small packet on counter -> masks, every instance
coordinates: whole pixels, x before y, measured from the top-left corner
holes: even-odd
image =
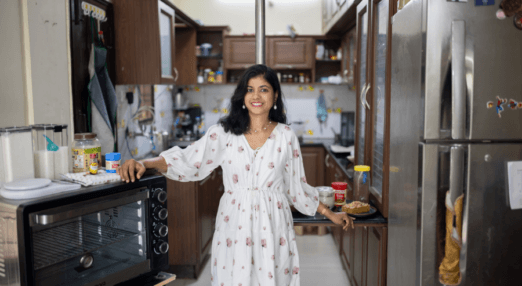
[[[103,170],[98,170],[96,175],[94,176],[88,173],[70,173],[62,175],[62,178],[67,181],[77,182],[84,186],[99,185],[109,183],[121,182],[121,178],[118,174],[114,173],[108,173]]]

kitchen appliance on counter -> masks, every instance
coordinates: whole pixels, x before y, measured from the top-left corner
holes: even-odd
[[[487,6],[477,5],[486,1],[446,1],[412,0],[393,16],[391,69],[390,156],[387,275],[387,285],[440,285],[439,270],[444,253],[446,206],[446,195],[449,190],[449,203],[453,204],[457,197],[464,195],[460,257],[460,285],[506,285],[519,283],[522,276],[519,268],[522,249],[519,244],[522,239],[522,209],[511,209],[510,193],[508,167],[511,161],[522,161],[522,111],[518,102],[522,101],[522,35],[510,20],[500,20],[496,18],[497,5]]]
[[[168,244],[166,179],[162,176],[150,175],[132,184],[117,183],[84,188],[66,193],[30,200],[10,200],[0,197],[0,285],[43,285],[47,286],[62,285],[114,285],[141,275],[154,275],[168,266]]]
[[[341,126],[340,141],[340,145],[345,147],[352,146],[354,145],[355,139],[355,117],[354,112],[342,112],[341,115]]]
[[[176,125],[176,129],[174,141],[193,141],[199,139],[200,135],[198,132],[197,126],[201,123],[201,119],[202,113],[201,106],[187,108],[186,110],[180,111],[175,115],[178,119],[178,123]]]

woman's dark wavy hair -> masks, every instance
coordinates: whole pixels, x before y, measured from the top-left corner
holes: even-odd
[[[264,65],[257,65],[253,65],[244,72],[231,98],[229,109],[230,112],[228,116],[220,120],[220,123],[226,132],[230,132],[236,135],[240,135],[245,133],[250,123],[250,118],[248,113],[248,109],[243,109],[244,99],[247,92],[249,79],[262,75],[265,80],[272,86],[274,93],[279,93],[276,102],[277,110],[271,108],[269,114],[269,121],[286,124],[287,119],[284,112],[283,96],[280,84],[276,74],[272,69]]]

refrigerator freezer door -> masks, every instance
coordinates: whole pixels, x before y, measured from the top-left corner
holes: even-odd
[[[522,119],[522,108],[518,108],[518,102],[522,102],[522,56],[519,49],[522,45],[521,32],[514,27],[511,19],[500,20],[495,17],[499,6],[475,6],[475,1],[462,2],[442,1],[424,1],[423,9],[426,28],[425,37],[425,67],[424,90],[419,91],[425,99],[424,112],[425,125],[423,139],[460,139],[491,140],[522,139],[522,125],[518,124]],[[456,114],[463,114],[465,118],[464,125],[466,129],[463,138],[455,138],[455,133],[460,131],[451,129],[456,126],[453,121]],[[455,61],[454,56],[458,57],[462,52],[464,56],[464,69],[461,61]],[[459,39],[461,27],[465,27],[463,44]],[[462,94],[467,98],[459,100],[452,97]],[[462,79],[466,89],[462,92]],[[464,107],[454,103],[465,103]]]
[[[522,278],[521,267],[522,248],[520,244],[522,240],[522,210],[511,210],[508,203],[508,193],[507,162],[522,160],[522,144],[470,144],[468,148],[468,166],[467,189],[465,201],[463,224],[463,242],[460,267],[463,275],[462,285],[519,285]]]

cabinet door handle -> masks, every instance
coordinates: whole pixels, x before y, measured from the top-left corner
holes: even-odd
[[[368,88],[368,83],[366,83],[363,87],[360,97],[360,100],[363,107],[365,106],[364,101],[364,99],[363,99]]]
[[[211,176],[208,176],[208,177],[204,179],[204,180],[199,183],[200,186],[204,184],[210,179],[211,179]]]
[[[223,192],[224,191],[224,187],[225,186],[221,185],[218,190],[218,191]]]
[[[364,94],[364,100],[363,104],[366,105],[368,110],[370,110],[370,106],[367,101],[367,94],[370,88],[371,88],[371,84],[368,83],[367,89],[366,90]]]
[[[330,156],[328,153],[325,158],[325,165],[328,169],[330,167],[328,163],[328,161]]]
[[[175,78],[174,80],[176,83],[179,75],[178,71],[176,67],[173,68],[173,69],[175,73]]]

